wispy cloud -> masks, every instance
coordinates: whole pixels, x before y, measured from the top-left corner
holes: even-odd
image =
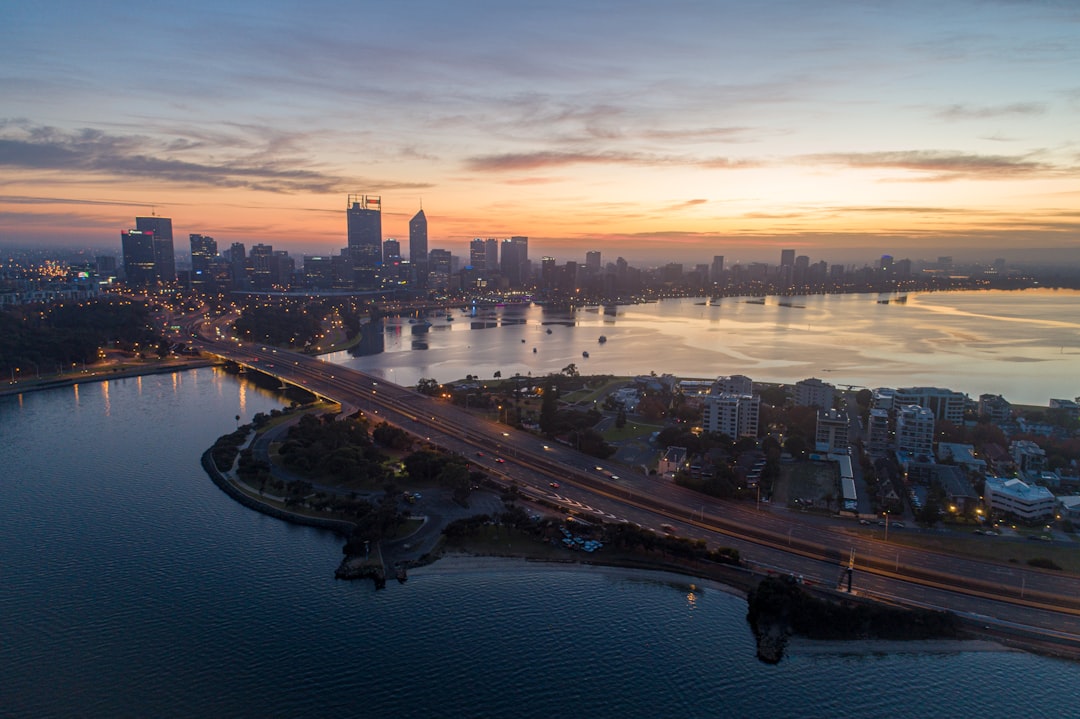
[[[271,133],[255,148],[239,152],[221,142],[222,136],[198,136],[158,138],[136,134],[128,135],[110,134],[98,129],[64,130],[52,127],[10,123],[0,124],[0,167],[39,171],[59,171],[91,177],[154,179],[186,186],[252,189],[269,192],[339,192],[345,187],[372,183],[327,172],[300,157],[281,153],[290,149],[292,141],[281,133]],[[377,186],[388,189],[408,189],[427,187],[425,183],[407,183],[378,181]]]
[[[898,169],[923,174],[922,181],[950,181],[964,179],[1013,179],[1029,177],[1063,176],[1071,170],[1035,159],[1030,155],[1015,156],[995,155],[986,155],[940,150],[903,150],[861,153],[829,153],[805,155],[796,159],[807,164],[836,165],[859,169]]]
[[[477,156],[465,160],[468,169],[481,172],[497,172],[531,170],[572,165],[590,164],[594,165],[681,166],[693,166],[711,169],[741,169],[758,166],[757,161],[716,157],[703,159],[620,151],[564,151],[553,150],[527,153],[506,153]]]
[[[1033,116],[1045,114],[1047,108],[1044,103],[1034,102],[1021,102],[1001,105],[986,105],[954,104],[941,108],[935,113],[937,117],[948,120],[988,119],[1011,116]]]

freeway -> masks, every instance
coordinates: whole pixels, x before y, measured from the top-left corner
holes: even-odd
[[[667,482],[591,458],[531,434],[473,415],[456,407],[355,370],[287,350],[221,338],[208,322],[191,342],[197,348],[259,370],[373,418],[397,425],[445,450],[460,453],[498,479],[516,484],[525,495],[557,503],[580,514],[656,528],[668,522],[678,534],[736,548],[746,560],[764,570],[801,575],[808,581],[835,588],[851,556],[855,557],[855,589],[860,593],[910,605],[941,608],[1064,636],[1066,641],[1080,646],[1080,578],[1014,565],[977,560],[898,545],[787,510],[762,510],[760,505],[716,500]]]

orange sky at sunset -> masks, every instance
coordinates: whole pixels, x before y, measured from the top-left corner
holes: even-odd
[[[920,258],[949,254],[982,258],[1033,248],[1053,249],[1064,262],[1080,261],[1080,6],[1052,2],[993,0],[864,3],[832,0],[816,4],[789,2],[621,2],[520,4],[405,2],[382,5],[290,2],[236,3],[228,14],[208,3],[23,4],[0,13],[0,244],[119,246],[119,232],[150,211],[173,218],[177,240],[197,231],[227,244],[265,242],[301,254],[337,252],[345,243],[345,205],[349,192],[382,195],[384,236],[407,240],[407,221],[422,203],[430,224],[430,246],[463,255],[472,237],[530,236],[530,256],[581,260],[587,249],[642,262],[776,259],[782,246],[828,260],[868,261],[883,253]]]

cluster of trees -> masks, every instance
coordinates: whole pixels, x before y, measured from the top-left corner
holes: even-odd
[[[24,373],[46,374],[73,363],[92,363],[97,361],[99,348],[110,346],[131,350],[137,347],[161,349],[162,339],[150,326],[150,313],[145,303],[111,298],[97,300],[44,306],[23,306],[0,313],[0,337],[5,338],[0,345],[0,371],[10,373],[17,368]]]
[[[244,308],[234,324],[234,330],[239,337],[280,346],[304,347],[314,343],[317,337],[322,334],[322,318],[326,310],[318,305],[306,307],[283,305],[253,305]]]
[[[472,469],[465,459],[459,455],[437,453],[427,450],[420,450],[405,457],[403,463],[410,479],[420,482],[433,483],[450,490],[455,501],[464,504],[474,486],[478,486],[485,476],[483,472]]]
[[[660,552],[661,554],[686,559],[708,561],[725,564],[737,565],[741,562],[738,550],[725,547],[709,550],[706,541],[702,539],[693,540],[688,538],[668,535],[659,535],[652,531],[630,524],[619,523],[603,525],[603,535],[605,544],[613,548],[628,551]]]
[[[360,478],[368,478],[379,484],[388,478],[389,472],[385,465],[386,456],[376,448],[368,432],[367,423],[360,421],[337,421],[333,415],[315,416],[307,413],[292,427],[279,450],[284,466],[310,476],[328,476],[343,481]]]

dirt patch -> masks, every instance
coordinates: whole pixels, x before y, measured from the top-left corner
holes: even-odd
[[[816,508],[827,509],[835,507],[839,497],[838,470],[836,463],[807,461],[781,465],[780,477],[774,482],[773,501],[794,508]]]

